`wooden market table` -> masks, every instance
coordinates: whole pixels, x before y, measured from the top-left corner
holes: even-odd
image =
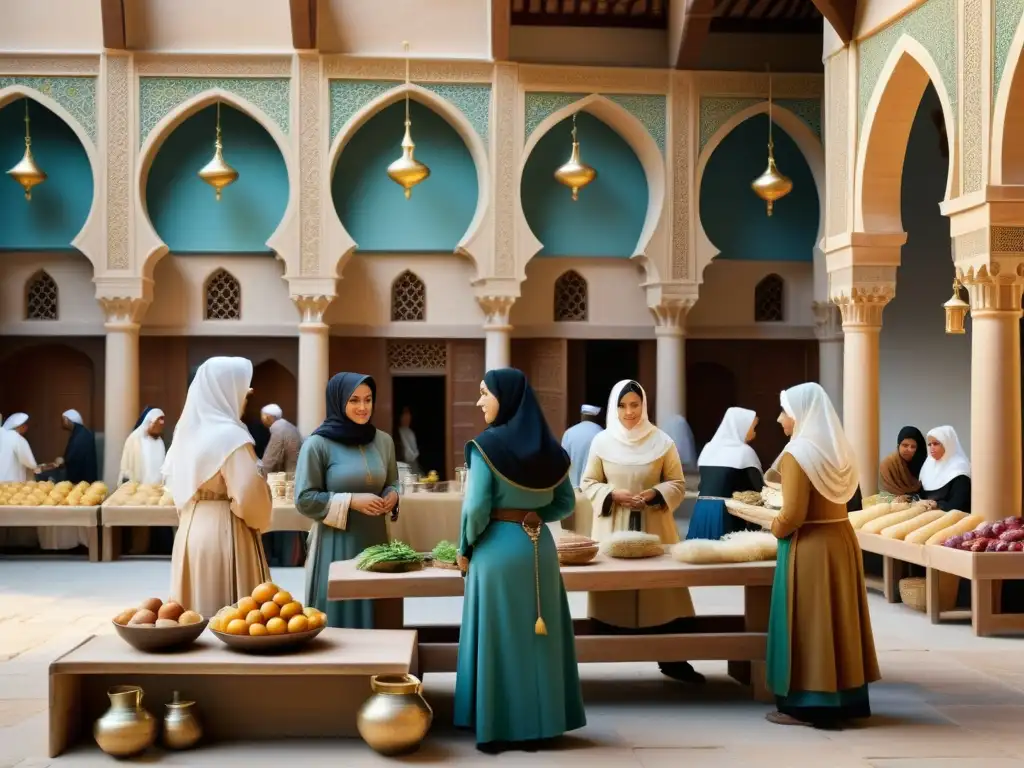
[[[91,742],[92,723],[110,707],[106,691],[117,685],[139,685],[144,691],[143,705],[157,720],[163,720],[164,706],[178,690],[185,700],[195,700],[206,741],[244,741],[289,738],[356,737],[356,712],[370,694],[369,677],[380,674],[406,674],[416,666],[417,640],[413,631],[326,629],[309,644],[290,654],[258,655],[234,652],[206,631],[193,646],[178,652],[155,654],[139,652],[115,635],[91,636],[49,665],[49,757],[56,757],[80,742]]]
[[[923,567],[928,571],[927,553],[925,545],[910,543],[900,540],[884,537],[879,534],[856,530],[857,538],[862,551],[881,555],[883,568],[881,585],[877,583],[877,576],[869,580],[869,586],[879,588],[888,603],[900,603],[899,582],[906,574],[905,564],[911,564]],[[940,603],[936,602],[935,608],[936,612]]]
[[[98,523],[100,510],[100,506],[0,506],[0,527],[77,527],[86,529],[89,562],[96,562],[100,560],[100,547]]]
[[[743,616],[694,616],[692,632],[673,634],[598,634],[589,620],[574,621],[578,662],[728,660],[730,676],[751,687],[757,700],[769,700],[764,681],[768,619],[775,562],[694,565],[677,562],[667,554],[655,558],[618,559],[601,556],[587,566],[562,566],[561,571],[567,592],[589,592],[719,586],[743,586],[745,604]],[[410,598],[463,596],[464,580],[459,571],[429,567],[405,574],[386,574],[357,570],[354,559],[330,564],[328,600],[375,599],[375,627],[403,628],[403,600]],[[418,626],[420,672],[443,672],[456,670],[459,626]]]
[[[967,552],[937,545],[926,546],[928,611],[933,623],[937,623],[941,574],[952,574],[971,581],[971,620],[975,634],[979,636],[1024,633],[1024,613],[1001,613],[1001,591],[1004,580],[1024,580],[1024,553]]]

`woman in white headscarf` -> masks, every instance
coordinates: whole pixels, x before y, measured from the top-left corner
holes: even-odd
[[[713,438],[703,448],[697,460],[700,473],[700,494],[687,530],[687,540],[696,539],[718,540],[727,533],[747,529],[745,522],[731,515],[725,507],[725,499],[731,498],[733,493],[745,491],[760,491],[764,485],[760,459],[749,443],[756,436],[757,414],[751,410],[732,406],[727,411]]]
[[[971,513],[971,464],[959,441],[956,431],[950,426],[939,426],[929,431],[926,436],[928,455],[920,471],[921,492],[920,497],[929,508],[937,508],[947,511],[956,510]]]
[[[157,408],[147,408],[136,427],[126,440],[122,454],[119,476],[120,483],[131,482],[153,486],[162,484],[162,469],[166,456],[166,450],[162,436],[165,420],[164,412]],[[129,551],[134,555],[144,554],[149,550],[151,535],[150,527],[145,526],[130,528],[131,543]]]
[[[766,717],[775,724],[835,726],[847,720],[871,716],[867,685],[880,679],[867,601],[861,552],[845,506],[857,490],[858,474],[853,451],[827,394],[818,383],[804,383],[781,393],[782,412],[778,420],[790,440],[774,465],[782,477],[783,506],[770,529],[779,540],[776,570],[771,599],[766,668],[767,687],[776,695],[777,710]]]
[[[31,481],[40,469],[27,440],[23,435],[28,428],[29,418],[27,414],[18,412],[8,417],[0,431],[0,482],[20,482]],[[37,529],[30,527],[13,527],[0,529],[0,546],[22,548],[35,548],[40,543]],[[76,534],[72,548],[78,543]],[[47,530],[40,527],[39,532]]]
[[[245,358],[214,357],[201,364],[189,389],[186,402],[162,471],[179,512],[179,523],[172,554],[171,596],[186,608],[211,618],[219,609],[249,595],[256,586],[269,580],[269,571],[260,535],[270,524],[272,503],[269,488],[259,474],[251,435],[240,420],[250,389],[253,365]]]
[[[594,438],[586,467],[580,481],[580,489],[592,503],[594,517],[591,535],[597,541],[608,539],[616,532],[631,530],[655,534],[667,545],[680,541],[673,514],[685,496],[685,481],[677,448],[671,437],[649,421],[646,394],[637,381],[623,380],[613,386],[606,414],[606,429]],[[658,627],[663,632],[684,631],[677,623],[695,615],[688,589],[591,592],[588,597],[588,615],[609,631]],[[658,665],[665,675],[688,682],[699,682],[704,680],[687,662],[663,662]]]

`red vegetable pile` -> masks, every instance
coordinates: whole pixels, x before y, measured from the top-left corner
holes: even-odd
[[[984,523],[974,530],[948,539],[944,542],[943,546],[965,551],[978,552],[1024,552],[1024,518],[1018,517],[1008,517],[1001,521],[992,523]]]

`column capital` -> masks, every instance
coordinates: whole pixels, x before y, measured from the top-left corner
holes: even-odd
[[[895,283],[890,285],[882,284],[872,284],[865,286],[854,286],[834,296],[832,300],[841,313],[843,329],[869,329],[880,330],[882,325],[882,314],[885,307],[895,296]]]
[[[485,315],[485,321],[484,326],[485,330],[495,330],[506,329],[510,327],[509,319],[511,310],[517,297],[509,295],[477,295],[477,300]]]
[[[291,299],[295,304],[301,316],[300,325],[319,325],[323,323],[323,315],[335,297],[333,294],[304,294],[302,295],[292,295]]]
[[[679,336],[684,335],[685,329],[686,317],[696,302],[696,298],[670,297],[664,297],[660,302],[648,308],[654,318],[656,335]]]
[[[97,298],[105,316],[105,329],[126,331],[139,329],[139,322],[150,304],[149,300],[137,297],[125,296],[101,296]]]
[[[1019,317],[1021,313],[1021,303],[1024,284],[1024,253],[1019,255],[1008,264],[1000,260],[990,260],[989,264],[977,270],[969,268],[966,272],[957,267],[957,277],[968,290],[971,315],[976,316],[985,312],[1014,312]]]
[[[815,324],[815,336],[821,341],[841,341],[843,336],[841,315],[837,306],[830,301],[813,301],[812,306]]]

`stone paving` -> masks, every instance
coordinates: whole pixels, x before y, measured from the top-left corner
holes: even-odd
[[[377,757],[358,741],[224,745],[176,755],[149,754],[137,763],[198,766],[381,766],[395,763],[610,768],[658,768],[742,766],[833,768],[967,768],[1024,768],[1024,639],[975,639],[967,623],[933,627],[922,614],[871,595],[871,610],[884,681],[871,689],[875,717],[860,727],[834,732],[771,725],[762,718],[768,707],[750,701],[726,675],[724,663],[707,662],[695,665],[710,678],[703,688],[689,688],[662,677],[653,664],[582,665],[581,670],[588,715],[588,726],[571,736],[559,753],[508,753],[492,758],[475,752],[471,737],[449,728],[454,675],[427,675],[426,690],[437,716],[432,736],[418,754],[400,761]],[[46,757],[47,664],[89,634],[110,632],[109,619],[124,607],[166,592],[170,564],[165,560],[133,560],[102,564],[58,559],[0,560],[0,768],[113,765],[114,761],[92,749],[82,749],[52,761]],[[459,598],[410,601],[409,620],[420,623],[457,621],[462,607]],[[740,612],[742,596],[737,588],[706,588],[693,591],[698,612]],[[301,593],[303,577],[300,569],[277,569],[273,575],[283,587]],[[570,595],[574,616],[585,613],[584,595]]]

